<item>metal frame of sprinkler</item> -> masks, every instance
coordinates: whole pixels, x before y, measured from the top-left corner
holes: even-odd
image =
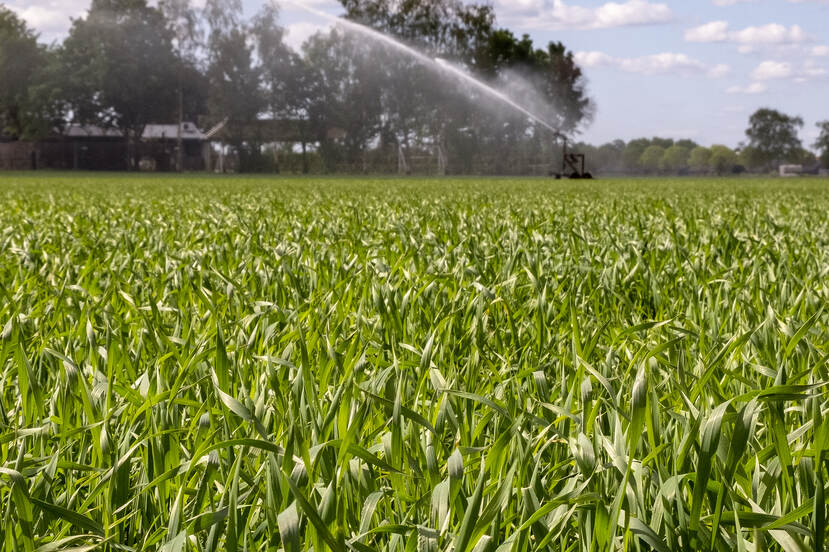
[[[581,153],[569,152],[567,148],[568,141],[568,137],[560,132],[555,132],[554,137],[562,140],[562,153],[561,172],[550,171],[550,175],[558,179],[565,177],[572,179],[593,179],[593,175],[588,171],[585,170],[585,155]]]

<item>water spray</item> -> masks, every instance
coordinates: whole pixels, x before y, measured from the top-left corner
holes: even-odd
[[[551,131],[555,138],[562,140],[563,148],[562,173],[554,175],[558,178],[564,176],[568,169],[573,171],[568,175],[572,178],[593,178],[584,168],[584,155],[567,153],[567,136],[541,117],[519,104],[504,93],[497,90],[471,75],[462,69],[438,57],[433,58],[383,33],[369,27],[344,18],[332,15],[304,4],[296,0],[285,0],[290,4],[312,14],[338,23],[348,29],[362,34],[402,52],[423,65],[442,74],[447,74],[462,82],[471,85],[478,90],[521,113],[536,123]],[[580,166],[575,163],[580,157]]]
[[[558,136],[562,135],[554,126],[516,102],[505,94],[489,86],[458,67],[441,58],[433,58],[385,34],[366,26],[341,17],[335,16],[295,1],[288,0],[289,3],[310,13],[339,23],[351,30],[361,33],[396,49],[408,55],[422,64],[444,74],[448,74],[463,82],[473,86],[480,91],[520,112],[530,119],[551,131]]]
[[[475,87],[515,109],[534,121],[548,129],[558,136],[559,131],[540,117],[517,103],[505,94],[485,84],[462,70],[458,67],[441,58],[436,57],[432,60],[442,69],[461,80]]]

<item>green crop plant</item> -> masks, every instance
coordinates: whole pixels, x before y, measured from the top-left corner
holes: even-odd
[[[582,183],[511,179],[403,180],[27,175],[0,177],[0,542],[5,551],[337,551],[463,552],[552,551],[804,551],[826,549],[829,321],[829,187],[821,180],[628,180]]]

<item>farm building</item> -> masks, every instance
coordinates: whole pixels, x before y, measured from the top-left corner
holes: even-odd
[[[128,142],[119,130],[91,125],[73,124],[39,142],[10,142],[0,143],[0,169],[24,170],[37,169],[111,170],[116,171],[129,169]],[[150,124],[145,127],[141,139],[136,145],[136,156],[141,170],[170,171],[177,169],[178,124]],[[182,142],[183,146],[182,169],[190,171],[204,170],[207,166],[209,155],[209,143],[205,135],[193,123],[185,122],[182,126]]]

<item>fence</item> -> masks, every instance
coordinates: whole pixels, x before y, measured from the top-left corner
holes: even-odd
[[[0,170],[29,170],[36,167],[37,159],[37,153],[33,144],[26,142],[7,142],[5,143],[0,143]]]
[[[128,146],[122,141],[85,140],[81,141],[56,141],[30,142],[12,142],[0,143],[0,170],[33,170],[40,169],[63,170],[122,171],[129,169]],[[138,159],[142,160],[142,166],[149,166],[152,170],[165,171],[175,170],[177,159],[175,143],[169,142],[154,141],[138,143],[137,148]],[[198,171],[205,169],[205,161],[201,142],[184,143],[183,170]]]

